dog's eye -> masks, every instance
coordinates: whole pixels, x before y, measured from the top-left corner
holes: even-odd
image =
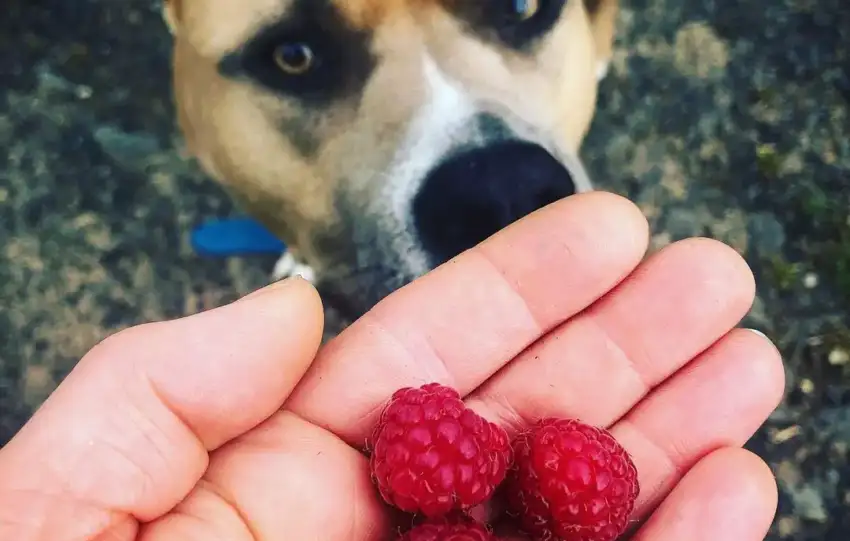
[[[285,73],[289,75],[303,75],[310,71],[314,66],[315,58],[313,51],[309,45],[302,43],[288,43],[277,46],[274,50],[273,56],[275,64]]]
[[[455,17],[466,25],[467,29],[486,40],[497,40],[509,48],[529,54],[535,54],[537,44],[548,35],[560,22],[565,7],[571,0],[441,0]],[[589,2],[599,0],[583,0]]]
[[[512,14],[523,21],[528,20],[538,13],[540,6],[540,0],[510,0],[512,7]]]

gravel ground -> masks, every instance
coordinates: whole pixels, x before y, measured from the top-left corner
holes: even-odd
[[[604,83],[599,112],[584,153],[601,187],[629,196],[639,204],[654,225],[656,248],[688,235],[708,235],[725,241],[745,255],[758,275],[758,299],[746,323],[764,331],[781,346],[788,368],[788,397],[749,446],[770,462],[779,480],[782,502],[770,539],[844,541],[850,529],[850,255],[850,11],[844,0],[709,0],[694,3],[669,0],[624,0],[619,43],[611,76]],[[186,240],[189,229],[201,220],[235,213],[227,198],[179,155],[168,85],[168,39],[154,0],[39,0],[7,0],[0,28],[0,183],[0,299],[6,308],[0,314],[0,445],[13,434],[88,348],[104,336],[138,322],[171,318],[220,304],[263,284],[272,260],[203,261],[192,253]]]

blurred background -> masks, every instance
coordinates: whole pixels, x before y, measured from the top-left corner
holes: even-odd
[[[603,85],[599,111],[583,153],[600,188],[627,195],[641,207],[652,223],[654,248],[687,236],[704,235],[723,240],[745,255],[758,277],[758,298],[745,324],[766,332],[781,348],[787,365],[788,397],[748,446],[769,461],[780,483],[780,508],[769,539],[844,541],[850,532],[850,132],[850,4],[845,0],[624,0],[613,72]],[[213,307],[263,285],[274,261],[261,258],[220,260],[199,258],[190,248],[187,234],[200,222],[237,213],[223,193],[180,154],[169,88],[169,38],[155,0],[5,0],[0,23],[0,400],[0,445],[6,442],[87,350],[106,335],[136,323],[175,317]]]

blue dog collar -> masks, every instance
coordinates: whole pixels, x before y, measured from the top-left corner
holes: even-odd
[[[286,252],[286,245],[276,237],[258,222],[245,218],[236,218],[232,219],[214,220],[196,227],[191,234],[190,242],[194,250],[200,255],[215,257],[224,257],[246,255],[261,255],[270,254],[279,256]]]

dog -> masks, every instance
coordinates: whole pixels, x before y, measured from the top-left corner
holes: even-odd
[[[287,244],[289,251],[276,273],[309,272],[323,298],[348,320],[356,319],[387,295],[541,207],[593,187],[578,156],[596,107],[597,89],[611,59],[619,0],[164,0],[164,17],[173,37],[173,88],[179,126],[190,154],[247,211]]]

